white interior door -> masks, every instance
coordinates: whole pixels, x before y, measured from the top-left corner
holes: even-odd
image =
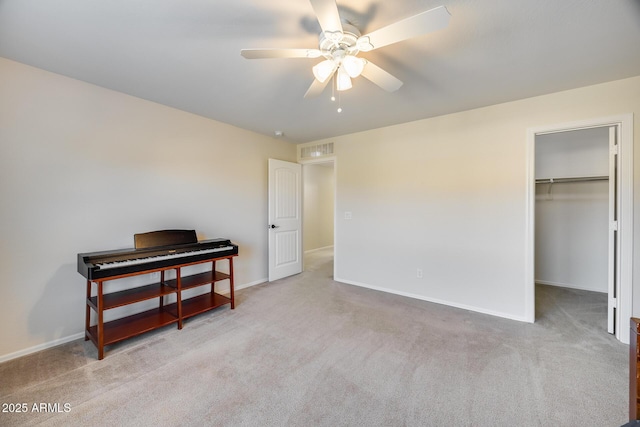
[[[269,225],[269,282],[302,272],[302,245],[301,196],[302,192],[301,169],[301,164],[269,159]]]
[[[618,285],[619,257],[617,256],[618,238],[618,213],[617,180],[617,156],[618,152],[617,137],[617,126],[611,126],[609,129],[609,222],[608,239],[608,302],[607,329],[609,333],[614,334],[616,329],[616,316]]]

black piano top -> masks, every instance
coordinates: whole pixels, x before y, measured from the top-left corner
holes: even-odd
[[[101,279],[150,270],[166,268],[176,265],[216,258],[237,255],[239,247],[227,239],[222,238],[198,241],[193,230],[164,230],[163,231],[140,234],[135,236],[136,248],[121,249],[78,254],[77,262],[78,272],[89,280]],[[98,264],[159,256],[180,253],[191,252],[226,247],[232,248],[212,253],[196,253],[177,258],[151,261],[137,264],[101,269]],[[167,241],[175,242],[167,244]],[[188,233],[180,233],[184,231]]]
[[[198,243],[197,236],[195,230],[162,230],[160,231],[156,231],[144,233],[134,234],[134,241],[136,249],[173,245],[188,244]]]

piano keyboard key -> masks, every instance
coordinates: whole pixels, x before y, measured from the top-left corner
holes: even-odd
[[[232,250],[234,246],[225,246],[223,247],[213,248],[201,250],[183,252],[164,255],[149,257],[104,263],[95,264],[98,268],[103,270],[106,269],[146,263],[170,259],[217,252],[228,250]]]

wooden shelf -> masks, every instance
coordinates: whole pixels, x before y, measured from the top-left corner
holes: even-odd
[[[126,290],[110,293],[103,295],[103,309],[110,309],[126,305],[176,293],[176,289],[161,283],[157,283]],[[88,302],[90,306],[96,310],[98,309],[98,298],[96,296],[90,298]]]
[[[87,281],[87,292],[85,322],[85,339],[92,341],[98,349],[98,359],[104,358],[104,346],[136,336],[155,329],[175,323],[182,329],[182,320],[227,304],[234,308],[233,255],[224,257],[213,258],[158,270],[140,271],[107,279]],[[182,266],[199,264],[213,261],[212,268],[216,267],[216,261],[227,259],[229,264],[229,274],[213,270],[191,275],[180,277],[180,289],[178,289],[178,278],[109,293],[105,293],[105,282],[157,271],[174,270],[180,275]],[[102,322],[104,311],[115,308],[158,298],[158,307],[113,321]],[[169,295],[182,296],[181,291],[211,284],[211,288],[209,292],[190,298],[178,298],[175,303],[164,305],[162,297]],[[215,282],[229,280],[230,297],[213,292]],[[91,309],[97,313],[97,324],[91,327]],[[97,284],[96,296],[93,295],[93,284]]]
[[[127,339],[158,328],[167,325],[178,322],[178,317],[167,310],[161,308],[157,308],[130,316],[104,323],[104,345],[110,344]],[[98,326],[96,325],[89,328],[89,337],[96,345],[98,341]]]
[[[184,290],[228,279],[230,278],[230,275],[217,271],[213,272],[211,271],[201,273],[187,276],[181,277],[181,290]],[[170,280],[166,280],[164,283],[168,286],[175,288],[177,287],[177,279],[172,279]]]
[[[231,303],[231,299],[223,295],[209,292],[205,294],[182,300],[182,318],[188,318],[196,315],[219,307]],[[165,307],[171,314],[177,316],[177,304],[172,304]]]

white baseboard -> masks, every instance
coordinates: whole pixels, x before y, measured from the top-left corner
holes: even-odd
[[[329,249],[333,249],[334,247],[333,245],[329,245],[329,246],[322,247],[308,250],[304,251],[305,256],[307,254],[308,254],[324,250]]]
[[[54,347],[79,339],[84,338],[85,334],[84,331],[60,338],[28,348],[4,355],[0,356],[0,363],[38,352],[44,350]],[[236,291],[267,282],[268,278],[265,278],[235,287],[234,290]],[[225,293],[229,293],[229,286],[225,288],[217,289],[216,292]]]
[[[64,337],[38,345],[12,353],[6,355],[0,356],[0,363],[14,359],[31,354],[50,348],[70,342],[84,337],[84,331],[79,333],[78,333]]]
[[[473,306],[466,305],[438,299],[426,297],[422,295],[404,292],[382,287],[372,286],[367,284],[344,279],[338,278],[334,278],[335,281],[347,284],[384,292],[434,303],[475,312],[522,322],[530,323],[525,316],[515,316],[511,314],[493,311]]]
[[[234,287],[234,291],[242,290],[243,289],[258,285],[269,281],[267,280],[269,279],[265,278],[264,279],[260,279],[256,281]],[[225,288],[221,286],[216,288],[216,292],[219,293],[228,294],[229,292],[229,287],[228,284]]]
[[[535,280],[535,284],[538,284],[552,286],[568,288],[587,291],[603,293],[609,292],[606,290],[590,288],[576,285],[557,282],[548,281],[540,280]]]
[[[238,286],[235,287],[235,290],[239,290],[247,288],[258,285],[263,283],[268,282],[268,278],[265,278]]]

